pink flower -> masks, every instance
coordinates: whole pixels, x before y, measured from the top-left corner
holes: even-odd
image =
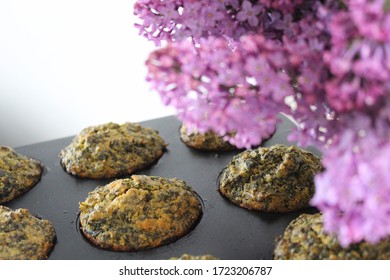
[[[259,1],[239,0],[137,0],[135,6],[135,13],[141,21],[137,24],[141,34],[158,44],[163,41],[169,42],[166,46],[152,53],[147,61],[148,73],[147,78],[152,88],[160,94],[163,103],[175,107],[179,118],[190,126],[202,132],[212,129],[235,145],[248,148],[261,142],[272,134],[278,122],[278,113],[290,114],[299,125],[288,138],[302,145],[313,145],[322,150],[325,171],[316,177],[316,192],[311,203],[324,213],[326,231],[335,233],[343,246],[364,240],[376,242],[390,234],[390,24],[390,9],[388,0],[316,0],[312,1],[294,0],[263,0]],[[233,137],[226,134],[232,131],[236,132]]]
[[[386,11],[388,4],[388,0],[348,0],[349,8],[351,12],[351,18],[359,30],[359,32],[368,38],[383,42],[390,40],[390,26],[388,25],[390,17],[388,10]]]
[[[333,144],[332,149],[327,152],[323,160],[326,171],[316,177],[316,193],[311,202],[324,212],[324,224],[327,231],[337,234],[340,243],[344,246],[364,240],[375,243],[388,236],[390,228],[390,178],[389,173],[390,163],[388,159],[390,155],[390,145],[387,140],[390,129],[386,123],[387,129],[384,134],[380,133],[361,115],[356,115],[352,122],[358,130],[346,130],[341,135],[340,141]]]
[[[259,22],[258,16],[263,9],[264,8],[260,5],[252,5],[250,1],[245,0],[242,5],[241,10],[238,12],[237,17],[238,21],[242,22],[247,21],[252,26],[258,26]]]
[[[245,68],[249,75],[253,77],[257,80],[261,79],[261,77],[265,75],[269,72],[270,68],[270,66],[267,61],[263,56],[260,55],[256,57],[252,56],[251,56],[246,59],[246,63]]]
[[[221,9],[221,6],[217,3],[213,3],[215,4],[207,5],[209,6],[203,8],[204,17],[208,23],[214,24],[215,22],[223,20],[225,18],[225,14],[222,12],[226,11],[225,9]]]
[[[227,40],[220,38],[209,38],[196,48],[189,42],[184,42],[166,47],[152,53],[147,62],[148,70],[148,79],[152,84],[152,88],[159,92],[164,103],[175,107],[181,120],[200,130],[212,129],[223,136],[228,131],[235,131],[235,137],[225,137],[239,147],[247,147],[266,139],[272,134],[278,121],[278,113],[287,109],[283,98],[293,92],[289,77],[273,62],[281,60],[273,57],[282,55],[281,53],[273,54],[270,50],[275,50],[278,46],[264,38],[255,36],[249,36],[242,39],[249,43],[232,50]],[[267,67],[266,71],[261,73],[255,67],[261,60]],[[255,62],[253,62],[253,52],[260,53]],[[191,106],[192,110],[188,110],[187,106]]]
[[[332,77],[325,84],[327,100],[334,110],[341,112],[352,111],[376,106],[388,92],[389,86],[390,70],[390,66],[388,54],[390,54],[390,36],[386,42],[383,36],[376,36],[380,33],[385,35],[386,31],[381,25],[368,29],[374,33],[369,33],[361,26],[361,22],[356,22],[356,16],[353,12],[364,10],[364,6],[376,16],[372,20],[377,23],[379,19],[388,16],[388,13],[384,14],[382,9],[377,8],[383,6],[383,1],[374,1],[358,0],[352,2],[350,12],[344,11],[334,14],[330,22],[329,26],[331,34],[331,49],[325,53],[324,60],[329,67]],[[363,18],[359,20],[367,20],[369,19]]]

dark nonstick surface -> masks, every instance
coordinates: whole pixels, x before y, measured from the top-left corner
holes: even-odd
[[[238,207],[228,202],[219,195],[216,183],[218,176],[221,171],[239,151],[223,153],[214,153],[200,152],[187,147],[181,141],[179,137],[179,130],[180,124],[175,117],[168,117],[144,122],[143,126],[157,129],[169,145],[167,153],[153,166],[138,172],[140,174],[179,178],[185,180],[199,195],[202,199],[204,204],[204,214],[199,224],[190,234],[172,243],[160,247],[139,252],[114,252],[97,248],[90,244],[80,233],[78,225],[78,211],[79,202],[84,201],[90,191],[113,180],[93,180],[76,178],[66,173],[61,166],[58,156],[61,149],[70,144],[72,137],[22,147],[15,149],[21,153],[39,160],[44,166],[45,170],[41,180],[34,188],[15,200],[4,204],[12,209],[25,208],[35,215],[50,220],[53,224],[57,233],[57,242],[51,254],[49,259],[140,259],[167,259],[187,253],[195,255],[206,254],[211,254],[222,259],[273,259],[274,238],[282,233],[289,222],[303,212],[313,212],[313,208],[297,212],[280,214],[271,214],[252,212]],[[283,144],[290,145],[286,138],[293,125],[288,119],[282,116],[282,121],[273,137],[262,145],[269,146],[276,144]],[[316,150],[310,150],[317,154]]]

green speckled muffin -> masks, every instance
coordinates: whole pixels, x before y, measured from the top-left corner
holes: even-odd
[[[133,173],[138,170],[149,166],[159,159],[164,153],[167,146],[164,141],[159,135],[157,131],[140,126],[139,124],[127,123],[120,125],[112,123],[105,124],[87,128],[75,137],[71,144],[60,152],[61,163],[67,172],[76,176],[95,179],[104,178],[112,178]]]
[[[294,260],[292,259],[302,260],[375,260],[379,259],[390,260],[390,237],[374,245],[364,242],[351,245],[345,248],[341,247],[335,236],[325,233],[323,228],[322,213],[316,214],[303,214],[291,222],[281,236],[276,239],[276,244],[274,252],[274,259],[279,260]]]
[[[160,177],[140,175],[134,175],[129,179],[123,179],[114,181],[107,185],[96,189],[90,193],[85,201],[80,203],[80,225],[85,236],[98,247],[116,251],[136,251],[144,249],[157,247],[174,241],[187,234],[196,226],[202,215],[202,207],[198,197],[184,181],[175,178],[171,179]]]
[[[56,235],[55,231],[52,225],[49,221],[36,218],[30,214],[28,210],[22,209],[12,210],[4,206],[0,206],[0,259],[7,260],[26,260],[30,259],[32,260],[47,259],[55,243]]]
[[[183,124],[180,129],[180,137],[183,142],[188,146],[195,149],[203,151],[218,152],[236,150],[237,148],[226,141],[216,133],[211,131],[203,134],[202,133],[194,132],[188,134],[186,126]]]
[[[321,163],[319,158],[313,154],[293,146],[289,147],[282,145],[276,145],[267,148],[261,147],[256,149],[244,151],[236,156],[221,173],[218,181],[220,193],[234,204],[247,209],[266,212],[287,212],[296,210],[308,206],[309,201],[314,193],[314,175],[323,170]]]
[[[188,254],[184,254],[178,258],[170,258],[170,260],[218,260],[220,259],[211,255],[202,255],[196,256]]]
[[[9,147],[0,146],[0,203],[9,201],[19,196],[27,191],[37,184],[41,178],[42,170],[40,163],[35,160],[19,154]]]

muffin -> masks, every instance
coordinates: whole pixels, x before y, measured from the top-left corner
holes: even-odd
[[[235,156],[225,169],[222,171],[218,180],[219,188],[219,192],[230,201],[235,204],[246,209],[267,212],[287,212],[296,210],[308,206],[310,200],[314,193],[314,175],[323,170],[320,160],[317,156],[307,151],[298,148],[294,146],[275,145],[271,147],[260,147],[256,149],[245,151]]]
[[[89,193],[85,201],[80,203],[80,224],[83,233],[92,243],[101,248],[117,251],[137,251],[160,246],[175,241],[190,232],[198,223],[202,215],[202,206],[199,198],[185,182],[176,178],[170,179],[161,177],[140,175],[133,175],[131,178],[116,180]]]
[[[87,128],[81,131],[73,140],[71,144],[60,152],[61,164],[68,173],[79,177],[96,179],[103,178],[113,178],[119,176],[133,173],[138,170],[149,166],[158,160],[164,153],[167,146],[164,141],[159,135],[157,131],[132,123],[127,123],[120,125],[112,123],[105,124]]]
[[[321,212],[316,214],[303,214],[291,222],[281,236],[276,239],[276,244],[274,252],[274,259],[279,260],[290,260],[294,259],[305,260],[363,260],[390,259],[390,238],[385,239],[376,244],[370,244],[366,242],[362,242],[343,248],[339,243],[334,235],[326,233],[323,228],[323,221]]]
[[[180,129],[180,137],[183,143],[184,143],[189,147],[199,150],[204,151],[215,152],[219,152],[235,150],[238,148],[234,146],[227,141],[223,140],[223,138],[216,133],[211,131],[204,133],[200,133],[196,131],[192,131],[192,132],[188,134],[187,127],[183,124]]]
[[[29,210],[23,209],[11,210],[10,208],[0,205],[0,259],[5,260],[34,260],[47,259],[55,243],[56,234],[53,225],[47,220],[39,219],[30,214]]]
[[[40,163],[35,160],[19,154],[17,153],[10,147],[0,146],[0,203],[6,202],[14,199],[27,191],[37,184],[41,178],[42,170]]]
[[[172,257],[174,258],[170,258],[170,260],[218,260],[220,259],[211,255],[196,255],[198,256],[188,254],[184,254],[178,258]]]

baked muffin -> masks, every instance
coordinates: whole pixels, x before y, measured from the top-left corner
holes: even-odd
[[[288,260],[292,259],[309,260],[359,260],[390,259],[390,238],[385,239],[378,243],[373,245],[366,242],[362,242],[351,245],[345,248],[341,247],[335,236],[324,232],[322,214],[319,213],[315,214],[303,214],[291,222],[281,236],[276,239],[276,244],[274,252],[274,259],[279,260]]]
[[[29,210],[23,209],[11,210],[10,208],[0,205],[0,259],[7,260],[15,260],[30,259],[32,260],[47,259],[55,243],[56,234],[53,225],[47,220],[39,219],[30,214]]]
[[[162,156],[166,149],[166,145],[164,141],[155,130],[145,128],[138,124],[131,123],[127,123],[120,125],[113,123],[106,124],[90,127],[81,131],[74,139],[71,144],[60,152],[61,163],[67,172],[73,175],[80,177],[96,179],[103,178],[113,178],[119,176],[133,173],[138,170],[150,166]]]
[[[198,223],[202,214],[202,206],[198,197],[184,181],[175,178],[171,179],[160,177],[140,175],[134,175],[130,178],[117,180],[96,189],[90,193],[85,201],[80,203],[80,225],[85,236],[98,247],[116,251],[136,251],[160,246],[174,241],[190,232]]]
[[[276,145],[267,148],[263,147],[245,151],[235,156],[225,169],[221,173],[218,181],[220,193],[234,204],[247,209],[268,212],[287,212],[296,210],[300,208],[307,207],[310,200],[314,193],[314,175],[323,169],[319,158],[313,154],[293,146],[289,147],[282,145]]]
[[[197,256],[188,254],[184,254],[178,258],[170,258],[170,260],[218,260],[220,259],[211,255],[199,255]]]
[[[183,143],[192,148],[203,151],[218,152],[234,150],[238,148],[231,144],[227,141],[223,140],[223,138],[216,133],[212,131],[203,134],[198,132],[194,131],[188,134],[187,127],[183,124],[180,129],[180,137]]]
[[[10,147],[0,146],[0,203],[7,202],[19,196],[29,190],[39,182],[42,172],[42,168],[39,162],[35,160],[19,154],[17,153]]]

